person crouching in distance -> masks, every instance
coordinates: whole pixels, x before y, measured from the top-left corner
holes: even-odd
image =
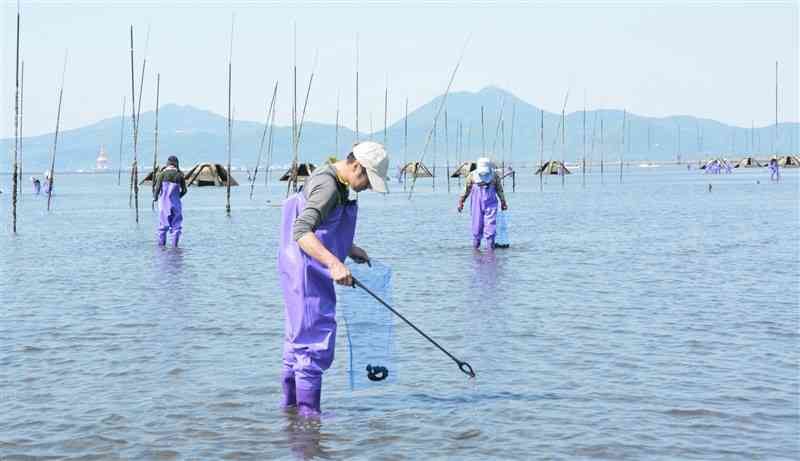
[[[480,248],[482,237],[486,240],[488,248],[493,249],[495,245],[498,197],[503,211],[508,209],[499,175],[495,174],[493,164],[489,158],[482,157],[477,160],[477,168],[467,176],[464,192],[459,197],[457,208],[460,213],[463,209],[465,200],[470,196],[471,225],[474,249]]]
[[[159,224],[157,234],[159,246],[164,247],[166,243],[167,233],[171,234],[173,246],[177,249],[182,231],[182,198],[187,192],[187,188],[184,175],[179,168],[179,163],[176,156],[170,156],[165,167],[158,172],[154,190],[154,201],[158,201],[159,207]]]
[[[314,417],[319,415],[323,372],[329,368],[333,360],[337,325],[336,320],[336,298],[334,284],[353,286],[352,274],[343,262],[348,256],[357,263],[369,263],[367,252],[353,243],[357,216],[357,201],[349,199],[349,191],[361,192],[368,189],[381,193],[387,193],[386,181],[389,159],[383,145],[373,142],[362,142],[355,145],[346,158],[323,166],[314,171],[301,191],[289,197],[283,205],[278,257],[278,268],[285,309],[285,330],[281,379],[284,408],[295,407],[301,416]]]

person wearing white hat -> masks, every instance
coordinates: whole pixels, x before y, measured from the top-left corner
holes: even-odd
[[[349,190],[361,192],[367,189],[383,193],[387,192],[386,181],[389,159],[383,145],[373,142],[363,142],[354,146],[347,158],[319,168],[312,174],[302,191],[288,198],[283,205],[282,222],[278,256],[278,267],[285,308],[285,330],[281,381],[283,392],[282,407],[297,407],[298,413],[304,416],[317,416],[320,410],[322,374],[332,364],[336,334],[335,306],[336,302],[334,283],[349,286],[353,284],[351,271],[342,263],[348,256],[357,263],[369,263],[369,257],[365,251],[353,243],[357,216],[357,202],[349,199]]]
[[[472,220],[471,224],[474,248],[480,248],[481,238],[485,239],[490,250],[495,247],[497,208],[499,198],[502,210],[507,210],[508,208],[500,178],[495,174],[492,162],[489,158],[482,157],[477,160],[476,169],[470,173],[467,178],[464,191],[459,198],[457,209],[461,212],[467,197],[471,197],[470,205]]]

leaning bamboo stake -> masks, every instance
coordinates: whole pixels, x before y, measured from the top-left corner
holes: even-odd
[[[153,167],[151,178],[151,182],[153,198],[151,202],[151,209],[154,210],[156,199],[155,195],[156,185],[156,177],[158,170],[158,140],[159,132],[158,127],[159,105],[160,83],[160,73],[157,73],[157,89],[156,96],[155,119],[154,144]]]
[[[61,88],[59,90],[59,96],[57,113],[56,128],[54,138],[53,150],[52,152],[50,170],[50,186],[48,190],[48,195],[47,210],[50,211],[52,199],[52,194],[54,186],[55,168],[55,163],[57,148],[57,143],[60,126],[60,119],[63,95],[63,91],[67,61],[67,53],[65,52],[64,66],[62,72]]]
[[[257,162],[255,167],[253,176],[250,181],[250,192],[249,196],[251,201],[253,198],[254,189],[264,148],[265,141],[268,130],[271,130],[270,122],[272,118],[272,114],[274,110],[278,83],[276,80],[274,87],[270,104],[269,104],[263,132],[261,137],[258,151]]]
[[[434,127],[442,111],[446,104],[447,96],[448,96],[454,80],[463,58],[466,47],[469,42],[469,36],[464,44],[460,55],[452,73],[441,102],[434,118]],[[419,162],[421,163],[427,151],[433,132],[433,128],[429,132],[420,157]],[[409,193],[409,200],[411,199],[415,186],[417,177],[415,173]],[[435,184],[435,177],[434,182]]]
[[[17,16],[16,51],[15,96],[14,138],[14,144],[12,172],[12,233],[16,235],[17,229],[17,213],[18,179],[18,170],[19,126],[19,104],[20,82],[19,76],[20,72],[19,65],[20,33],[20,13],[18,7]]]
[[[123,146],[123,139],[125,122],[126,97],[123,97],[122,114],[120,118],[121,122],[120,133],[119,161],[118,164],[118,186],[122,185],[121,184],[122,156]]]

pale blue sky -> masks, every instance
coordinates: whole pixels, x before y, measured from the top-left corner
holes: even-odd
[[[155,72],[161,72],[161,103],[189,104],[225,115],[227,108],[226,79],[231,13],[236,12],[233,60],[233,95],[237,119],[262,120],[274,80],[280,80],[278,123],[289,124],[291,108],[292,23],[297,25],[298,92],[302,97],[317,51],[318,61],[307,119],[333,123],[339,93],[343,124],[354,127],[354,85],[356,32],[360,38],[360,129],[368,131],[371,112],[376,130],[382,127],[384,87],[388,75],[391,119],[401,118],[406,96],[412,110],[443,91],[466,37],[472,36],[452,89],[473,91],[495,84],[544,109],[558,112],[566,89],[572,89],[568,112],[583,108],[585,92],[587,108],[624,108],[643,116],[694,115],[746,127],[774,122],[774,62],[780,60],[780,121],[798,121],[798,2],[584,2],[560,3],[484,2],[378,3],[329,1],[292,4],[281,2],[122,2],[77,0],[70,2],[22,2],[22,45],[25,62],[25,134],[51,132],[55,125],[56,99],[65,49],[69,50],[62,126],[69,129],[120,113],[123,95],[130,97],[129,25],[135,26],[137,75],[140,70],[148,24],[151,28],[143,111],[155,105]],[[2,90],[1,137],[13,135],[14,42],[16,2],[5,2],[2,11]]]

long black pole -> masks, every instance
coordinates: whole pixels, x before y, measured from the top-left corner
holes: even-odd
[[[378,296],[354,277],[352,278],[354,287],[360,287],[385,307],[397,316],[435,346],[455,362],[459,367],[462,372],[473,378],[477,375],[472,368],[467,362],[459,360],[430,337],[408,320],[401,314],[390,306]]]

